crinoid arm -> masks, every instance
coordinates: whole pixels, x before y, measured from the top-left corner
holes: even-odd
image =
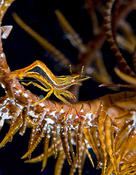
[[[129,84],[136,85],[136,77],[133,77],[126,74],[121,71],[117,68],[114,69],[117,75],[123,80],[129,83]]]

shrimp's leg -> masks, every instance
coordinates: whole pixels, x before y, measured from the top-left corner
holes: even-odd
[[[59,93],[64,96],[74,100],[75,99],[77,98],[74,96],[75,95],[70,92],[66,90]]]
[[[39,88],[40,89],[41,89],[46,92],[47,92],[51,89],[46,89],[40,85],[34,82],[31,81],[27,83],[22,82],[21,84],[26,85],[24,86],[29,86],[31,84]]]
[[[59,93],[55,91],[54,90],[54,94],[55,96],[66,104],[69,104],[69,102],[64,98],[60,95],[62,93]]]
[[[36,105],[42,102],[48,98],[49,97],[50,97],[53,92],[53,89],[51,89],[44,98],[38,101],[31,105]]]

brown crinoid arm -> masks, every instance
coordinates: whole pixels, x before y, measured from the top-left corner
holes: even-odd
[[[113,35],[112,28],[112,8],[115,1],[116,0],[108,0],[106,4],[105,10],[105,14],[103,15],[105,15],[104,20],[105,18],[105,32],[107,36],[107,39],[113,52],[114,52],[115,57],[119,66],[120,70],[131,76],[135,76],[135,74],[128,65],[120,52],[115,39]]]
[[[62,143],[63,149],[65,153],[67,160],[70,165],[72,164],[72,160],[70,155],[68,141],[67,133],[67,129],[64,123],[62,123],[62,125],[60,129],[60,136]]]

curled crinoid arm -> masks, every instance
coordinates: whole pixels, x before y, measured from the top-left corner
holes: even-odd
[[[27,86],[31,84],[32,84],[37,87],[46,92],[47,92],[47,94],[44,98],[37,102],[32,105],[35,105],[42,102],[49,97],[53,93],[59,99],[65,103],[69,103],[65,98],[71,99],[74,100],[75,98],[75,96],[69,91],[65,89],[67,89],[71,86],[76,84],[80,84],[81,82],[90,78],[91,77],[84,76],[82,71],[81,74],[76,74],[64,76],[56,76],[49,70],[45,64],[38,60],[36,61],[27,67],[22,69],[16,70],[10,73],[9,76],[9,80],[13,78],[14,77],[21,79],[26,78],[24,77],[36,79],[38,82],[42,84],[42,85],[39,84],[32,81],[31,81],[27,83],[22,83]],[[41,71],[36,70],[34,69],[38,69]]]
[[[130,76],[135,76],[135,74],[131,69],[124,58],[120,52],[114,37],[113,35],[112,28],[112,18],[111,20],[112,16],[112,8],[115,1],[116,0],[108,0],[106,4],[105,13],[105,18],[104,16],[105,24],[105,30],[107,37],[107,39],[113,52],[114,52],[115,57],[119,66],[120,70],[126,73],[127,74],[132,75]]]

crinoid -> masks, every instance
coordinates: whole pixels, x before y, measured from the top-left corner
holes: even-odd
[[[136,74],[132,71],[121,54],[116,42],[116,29],[117,25],[121,19],[125,21],[125,17],[134,7],[135,1],[117,1],[114,5],[114,0],[110,0],[105,4],[101,1],[90,1],[86,0],[85,2],[88,13],[92,22],[92,32],[94,39],[85,44],[80,38],[61,12],[55,9],[55,13],[60,24],[67,37],[76,48],[79,54],[77,64],[72,63],[74,74],[67,76],[62,76],[62,71],[60,76],[56,77],[52,72],[52,68],[48,69],[45,64],[37,61],[30,66],[23,69],[19,69],[25,66],[19,64],[16,70],[11,71],[6,61],[6,56],[3,51],[1,38],[8,35],[11,28],[6,26],[0,28],[1,33],[0,42],[0,83],[5,93],[0,99],[0,123],[2,138],[6,121],[9,125],[9,129],[0,143],[0,148],[4,147],[9,142],[13,142],[13,137],[18,133],[25,138],[28,147],[26,152],[22,157],[26,163],[32,163],[41,162],[40,167],[42,173],[59,175],[64,173],[72,175],[77,171],[79,175],[88,173],[83,167],[86,166],[86,157],[89,161],[88,165],[95,168],[91,170],[98,174],[94,169],[100,169],[102,175],[112,175],[110,174],[121,175],[136,174],[136,165],[135,161],[136,155],[136,122],[135,117],[136,112],[135,108],[136,104],[136,91],[126,91],[113,94],[108,94],[93,100],[72,102],[68,100],[75,96],[78,97],[79,88],[71,89],[67,89],[67,86],[80,83],[80,81],[87,79],[80,71],[83,63],[85,74],[94,67],[93,78],[97,76],[97,81],[104,83],[106,82],[110,83],[111,81],[102,61],[102,55],[104,52],[101,48],[106,38],[108,40],[120,67],[121,71],[125,71],[133,76]],[[64,65],[68,66],[72,62],[70,57],[69,59],[57,49],[48,41],[41,36],[27,25],[14,13],[14,18],[20,26],[39,42],[39,44]],[[65,101],[63,98],[58,98],[60,101],[54,101],[49,98],[41,101],[40,96],[34,94],[31,86],[30,86],[29,91],[25,85],[29,85],[34,85],[45,91],[50,86],[49,92],[57,86],[64,85],[64,89],[61,89],[55,97],[62,96],[69,99]],[[6,0],[0,2],[0,17],[1,21],[7,9],[13,1]],[[55,168],[48,168],[50,160],[53,156],[57,159]],[[18,171],[23,174],[40,174],[39,168],[36,173],[29,169],[30,172],[23,172],[23,168]],[[17,169],[18,162],[13,164],[11,160],[7,169],[13,168]],[[23,55],[24,60],[24,54],[29,55],[29,52],[22,53],[23,48],[21,46],[21,53],[16,47],[16,52],[11,51],[15,54],[18,52]],[[24,151],[24,144],[16,148],[17,156],[19,157],[18,149]],[[62,167],[68,166],[64,164],[65,160],[69,164],[69,172]],[[104,17],[102,25],[99,20],[99,16]],[[130,48],[122,43],[120,39],[119,44],[124,47]],[[29,142],[26,136],[24,135],[30,132]],[[13,60],[8,59],[8,62],[13,66]],[[93,59],[95,56],[101,59],[100,61]],[[109,78],[104,79],[102,73]],[[23,83],[21,78],[32,78],[30,79],[24,79]],[[87,93],[84,92],[83,96],[87,96]],[[11,156],[3,156],[7,159]],[[11,172],[7,174],[17,174]],[[89,87],[92,93],[92,87]],[[94,85],[95,78],[92,83]],[[100,87],[98,92],[100,95]],[[41,68],[38,64],[41,63]],[[95,153],[96,158],[93,157]],[[95,5],[97,3],[97,9]],[[13,144],[13,150],[15,149]],[[88,174],[94,174],[90,172]],[[10,37],[8,41],[10,42]],[[23,38],[25,42],[27,41]],[[43,15],[42,20],[43,23]]]

